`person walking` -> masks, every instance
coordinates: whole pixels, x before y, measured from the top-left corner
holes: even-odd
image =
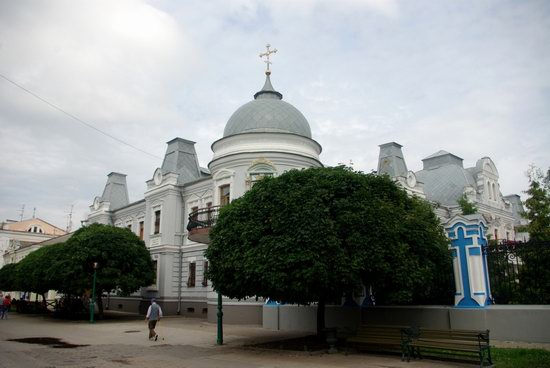
[[[148,321],[149,335],[149,340],[154,339],[156,342],[158,339],[158,335],[155,331],[155,328],[158,322],[163,316],[162,310],[160,306],[156,302],[156,298],[151,299],[151,304],[147,310],[146,319]]]
[[[9,294],[5,296],[2,301],[3,307],[1,314],[2,313],[0,318],[3,319],[8,319],[8,313],[11,307],[11,297]]]
[[[4,297],[3,293],[0,289],[0,319],[3,319],[4,313],[4,305],[3,307]]]

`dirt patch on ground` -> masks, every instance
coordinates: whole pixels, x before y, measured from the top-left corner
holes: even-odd
[[[42,345],[49,346],[53,348],[61,348],[65,349],[70,348],[74,348],[81,347],[89,345],[79,345],[67,343],[62,340],[58,338],[46,337],[29,337],[31,338],[9,339],[6,341],[12,341],[22,343]]]

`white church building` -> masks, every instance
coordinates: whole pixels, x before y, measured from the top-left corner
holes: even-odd
[[[212,144],[213,156],[207,168],[200,167],[193,141],[175,137],[169,142],[162,165],[153,170],[142,200],[129,203],[126,175],[113,172],[109,174],[103,193],[94,199],[87,223],[101,223],[127,228],[143,239],[156,265],[156,283],[129,297],[123,298],[111,294],[105,302],[110,310],[143,311],[151,298],[156,297],[166,313],[200,317],[214,322],[216,318],[217,295],[204,275],[209,263],[204,256],[208,243],[208,229],[215,221],[218,208],[243,195],[259,179],[266,176],[277,176],[291,169],[323,166],[320,160],[321,145],[313,139],[309,123],[300,111],[282,99],[282,95],[273,88],[268,69],[264,86],[254,95],[254,99],[238,108],[228,120],[222,137]],[[437,205],[436,211],[443,222],[461,211],[456,200],[464,194],[476,205],[488,224],[488,232],[496,238],[517,239],[516,228],[520,221],[521,203],[518,196],[502,196],[498,184],[499,174],[492,160],[487,157],[481,158],[473,167],[465,168],[460,157],[444,151],[440,151],[424,159],[424,168],[416,173],[408,170],[399,144],[392,142],[380,146],[378,173],[390,175],[410,193],[423,197]],[[262,300],[235,301],[224,299],[224,322],[262,324]]]

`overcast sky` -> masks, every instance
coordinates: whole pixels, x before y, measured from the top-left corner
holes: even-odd
[[[269,42],[279,51],[272,59],[272,81],[275,88],[310,121],[313,137],[323,146],[321,161],[327,165],[353,162],[353,168],[367,172],[376,169],[380,144],[394,141],[401,144],[409,170],[420,171],[423,158],[443,149],[463,158],[467,168],[486,155],[492,158],[499,171],[502,194],[522,193],[529,185],[525,173],[531,163],[546,169],[550,166],[550,1],[495,1],[304,0],[114,1],[19,1],[0,0],[0,74],[86,123],[128,144],[124,145],[57,110],[0,76],[0,221],[19,218],[24,204],[24,219],[35,215],[64,229],[73,205],[73,231],[84,219],[95,196],[101,195],[109,172],[127,173],[130,201],[142,199],[147,181],[161,164],[168,140],[179,137],[195,141],[200,163],[206,167],[212,156],[210,144],[221,137],[227,120],[238,107],[251,100],[263,84],[265,65],[258,56]]]

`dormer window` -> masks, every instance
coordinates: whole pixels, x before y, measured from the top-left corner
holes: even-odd
[[[43,231],[40,226],[36,225],[32,225],[27,231],[29,232],[36,233],[43,233]]]

